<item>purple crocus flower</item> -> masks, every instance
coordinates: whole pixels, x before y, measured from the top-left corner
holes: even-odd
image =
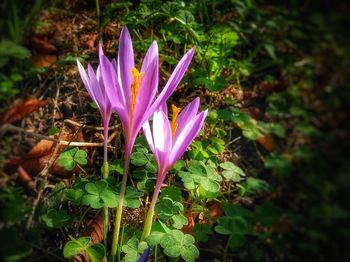
[[[165,102],[174,91],[181,80],[189,65],[192,59],[195,49],[194,47],[185,54],[176,67],[162,91],[155,100],[155,98],[158,88],[158,48],[157,44],[154,40],[144,58],[140,72],[135,66],[133,48],[131,38],[127,26],[122,29],[119,43],[118,60],[109,61],[103,54],[100,59],[101,72],[104,83],[107,86],[106,91],[113,108],[119,116],[124,127],[126,147],[126,157],[130,157],[136,137],[144,122],[157,110],[159,106]]]
[[[166,105],[162,106],[159,110],[154,113],[153,117],[152,130],[148,120],[143,126],[143,131],[150,148],[154,155],[157,162],[158,170],[158,175],[156,184],[152,199],[145,223],[145,225],[141,240],[143,240],[149,235],[151,228],[154,209],[161,186],[163,183],[168,172],[179,158],[183,155],[187,148],[197,135],[201,129],[207,114],[207,110],[198,113],[199,105],[199,98],[196,98],[182,110],[182,111],[179,115],[180,108],[173,106],[173,114],[171,123],[168,119]]]
[[[99,110],[102,117],[103,124],[104,130],[104,165],[106,165],[107,159],[107,151],[108,133],[108,129],[112,111],[112,106],[107,95],[106,89],[109,86],[104,85],[102,78],[101,70],[101,66],[98,67],[95,73],[90,64],[87,65],[87,72],[78,60],[77,61],[78,69],[83,82],[90,96],[96,104]],[[102,44],[100,42],[99,48],[99,52],[100,62],[101,64],[101,59],[104,55],[102,49]],[[104,171],[104,176],[108,176],[108,170],[106,175]]]
[[[100,53],[100,63],[103,82],[106,87],[106,92],[113,108],[120,117],[124,130],[126,148],[125,152],[124,167],[124,171],[115,219],[115,226],[114,230],[111,254],[113,260],[116,254],[121,222],[122,210],[124,199],[130,158],[136,137],[145,121],[147,121],[151,116],[169,97],[172,94],[184,75],[192,59],[195,49],[194,47],[186,53],[175,68],[168,81],[158,96],[155,99],[158,88],[158,70],[159,64],[158,59],[158,48],[157,44],[154,40],[144,58],[140,72],[135,66],[133,48],[131,38],[127,27],[124,27],[121,33],[118,52],[118,59],[110,61],[107,57]]]

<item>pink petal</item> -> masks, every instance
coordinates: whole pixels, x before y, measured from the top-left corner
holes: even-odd
[[[178,126],[174,137],[174,141],[176,141],[179,135],[186,126],[188,123],[190,121],[196,116],[199,108],[200,99],[197,97],[182,110],[177,119]]]
[[[119,83],[122,89],[125,96],[126,102],[126,107],[130,109],[131,86],[134,80],[131,71],[134,66],[134,56],[132,43],[130,35],[127,27],[123,27],[120,38],[119,42],[118,57],[118,65],[117,63],[118,71],[118,75]]]
[[[137,95],[135,105],[133,119],[133,127],[136,133],[138,132],[146,119],[144,116],[147,115],[148,110],[152,103],[154,99],[157,90],[158,84],[158,56],[156,56],[149,64],[145,72],[144,71],[144,76],[141,81],[140,88]]]
[[[174,91],[180,82],[188,67],[191,61],[194,54],[195,48],[192,48],[184,55],[174,70],[167,83],[164,88],[151,107],[146,118],[147,119],[152,115],[157,108],[167,100]]]
[[[168,165],[169,155],[171,148],[172,142],[172,138],[170,126],[168,118],[162,111],[156,111],[153,116],[153,132],[154,146],[158,156],[158,168],[161,170],[166,169]]]
[[[170,166],[174,165],[177,160],[182,156],[190,144],[197,135],[199,132],[204,122],[205,118],[207,114],[207,109],[199,114],[189,122],[179,135],[173,146],[169,159],[169,166]]]

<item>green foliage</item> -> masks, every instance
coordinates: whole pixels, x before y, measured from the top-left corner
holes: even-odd
[[[179,230],[172,230],[168,228],[165,224],[159,223],[154,223],[151,234],[146,240],[150,246],[154,246],[159,244],[163,249],[163,251],[167,256],[176,258],[180,256],[186,261],[194,261],[199,256],[199,252],[197,248],[194,244],[195,240],[192,235],[185,234]]]
[[[207,198],[214,198],[219,195],[220,191],[220,183],[223,179],[218,174],[213,163],[209,163],[205,164],[199,161],[191,161],[188,167],[188,171],[180,171],[179,175],[183,182],[185,187],[190,190],[194,190],[200,197]]]
[[[100,208],[105,205],[106,206],[112,208],[116,207],[118,203],[117,200],[117,195],[113,193],[113,192],[109,187],[107,182],[103,180],[99,180],[101,181],[97,181],[94,183],[88,183],[85,185],[85,189],[87,193],[82,198],[82,202],[84,205],[88,205],[92,207],[93,208]]]
[[[122,252],[125,253],[125,257],[124,257],[123,261],[128,262],[132,262],[136,261],[146,248],[148,247],[146,242],[142,241],[141,242],[136,238],[130,238],[127,243],[122,246]]]
[[[42,216],[42,219],[45,223],[47,227],[52,228],[60,228],[69,224],[72,219],[71,216],[69,216],[66,210],[61,210],[49,209],[47,213]]]
[[[106,250],[105,252],[105,248],[101,243],[95,244],[91,244],[91,238],[89,237],[82,237],[78,239],[75,239],[71,237],[71,241],[67,242],[64,247],[63,252],[63,254],[66,259],[71,259],[75,257],[77,255],[83,252],[86,252],[92,262],[98,262],[102,260],[105,256]]]
[[[17,232],[13,229],[1,229],[0,232],[0,253],[2,256],[3,261],[7,262],[11,262],[22,261],[27,257],[33,252],[33,250],[30,244],[24,240],[22,236]]]
[[[245,175],[245,174],[242,169],[235,165],[231,162],[223,162],[225,163],[221,163],[220,166],[224,171],[223,170],[222,174],[227,180],[234,182],[240,182]]]
[[[224,205],[223,208],[226,216],[219,218],[217,227],[215,225],[215,231],[220,234],[227,235],[229,236],[228,242],[228,246],[233,249],[238,248],[245,244],[247,239],[245,238],[249,235],[253,233],[253,226],[250,212],[242,207],[234,205]]]
[[[58,164],[62,167],[69,171],[74,169],[76,166],[77,165],[86,165],[87,163],[87,155],[86,151],[82,150],[81,151],[78,147],[74,147],[74,148],[68,150],[61,153],[58,160]]]
[[[11,187],[7,187],[0,191],[0,208],[1,206],[0,213],[1,221],[11,221],[11,222],[16,224],[21,222],[30,211],[31,209],[27,202],[27,201],[22,195],[22,191],[17,188]]]
[[[210,225],[198,223],[196,223],[193,229],[193,233],[194,232],[196,237],[199,241],[204,242],[204,243],[208,241],[209,235],[212,235],[213,233],[213,232]]]

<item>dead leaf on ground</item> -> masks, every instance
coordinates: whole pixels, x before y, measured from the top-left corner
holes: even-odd
[[[275,141],[273,137],[269,134],[265,134],[257,139],[257,140],[266,150],[270,151],[274,150],[277,146]]]
[[[35,191],[35,183],[32,178],[27,172],[20,164],[17,169],[18,177],[17,177],[21,184],[23,184],[25,188],[27,188],[30,193],[34,193]]]
[[[46,166],[48,162],[52,157],[57,159],[52,165],[49,171],[52,174],[65,178],[69,178],[74,172],[78,172],[80,168],[76,167],[73,170],[69,171],[58,165],[58,156],[65,147],[65,146],[59,144],[56,152],[54,152],[54,142],[47,140],[40,140],[25,156],[15,157],[7,161],[5,167],[5,171],[10,174],[16,171],[17,167],[20,165],[32,176],[39,174]],[[66,128],[67,131],[62,133],[58,139],[61,140],[69,141],[73,139],[79,142],[84,142],[83,136],[81,132],[77,134],[74,139],[74,134],[73,130]],[[52,154],[57,153],[54,155]]]
[[[88,43],[87,41],[87,46],[91,49],[95,48],[94,47],[97,36],[95,33],[91,33],[89,36]]]
[[[92,245],[93,244],[101,243],[103,241],[104,237],[103,224],[103,220],[102,216],[98,216],[95,220],[91,221],[90,224],[87,225],[88,229],[80,234],[79,233],[80,237],[88,236],[92,237],[91,238]],[[80,262],[89,261],[89,258],[87,257],[85,252],[82,253],[74,257],[73,262]]]
[[[219,202],[214,202],[212,206],[211,205],[209,214],[211,218],[212,216],[213,222],[214,223],[215,223],[217,219],[221,217],[223,214],[223,208],[222,210],[221,206]]]
[[[195,227],[195,223],[193,214],[190,214],[187,218],[188,220],[188,224],[182,227],[181,231],[187,234],[189,234],[194,235],[193,230],[194,225]]]
[[[14,106],[1,114],[0,117],[0,124],[11,123],[18,121],[22,119],[28,115],[34,112],[41,107],[45,106],[48,102],[45,100],[39,100],[35,98],[30,98],[25,101],[19,104]]]
[[[48,54],[39,54],[33,57],[33,66],[38,67],[48,67],[52,65],[57,61],[57,57],[56,55]]]
[[[30,41],[32,46],[38,53],[43,54],[52,54],[56,53],[57,49],[54,45],[36,36],[32,36]]]

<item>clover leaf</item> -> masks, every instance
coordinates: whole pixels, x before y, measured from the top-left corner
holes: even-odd
[[[220,190],[220,182],[222,181],[222,177],[218,175],[217,171],[211,162],[209,161],[205,164],[199,161],[191,161],[188,168],[189,172],[179,172],[179,175],[183,182],[186,188],[192,190],[198,189],[198,192],[201,197],[208,198],[215,198],[219,194]]]
[[[77,164],[82,165],[86,165],[87,163],[87,155],[86,151],[80,149],[76,147],[73,148],[68,150],[60,154],[58,161],[58,165],[69,171],[73,170],[76,166]]]
[[[167,197],[163,197],[157,205],[155,210],[156,212],[158,217],[162,220],[166,220],[170,218],[179,212],[183,210],[183,205],[179,202],[173,201],[171,198]]]
[[[66,210],[62,210],[50,209],[47,213],[42,216],[42,218],[46,225],[47,226],[51,228],[59,228],[68,225],[72,218],[68,215]]]
[[[85,189],[87,193],[83,197],[81,202],[85,205],[89,205],[93,208],[100,208],[105,205],[108,207],[112,208],[116,207],[118,203],[117,201],[117,197],[112,191],[109,187],[106,181],[102,180],[98,181],[94,182],[96,183],[88,183],[85,185]]]
[[[146,242],[145,241],[141,241],[141,243],[136,237],[129,239],[127,243],[126,244],[122,246],[122,250],[126,255],[125,254],[124,261],[127,262],[132,262],[137,261],[137,260],[143,252],[148,246]]]
[[[105,256],[105,247],[100,243],[91,245],[91,238],[89,237],[82,237],[78,239],[75,239],[71,237],[72,240],[66,243],[63,250],[64,257],[67,259],[71,259],[75,257],[77,255],[83,252],[86,252],[90,258],[91,262],[100,262]]]
[[[170,257],[177,257],[180,255],[186,262],[190,262],[195,261],[195,259],[199,256],[199,252],[197,248],[194,244],[195,240],[193,236],[186,234],[179,230],[171,230],[170,232],[165,234],[161,239],[160,244],[163,249],[165,254]]]
[[[226,162],[222,163],[221,162],[220,167],[225,170],[222,173],[224,177],[228,180],[235,182],[239,182],[240,181],[242,176],[245,176],[245,174],[242,169],[232,163],[233,162]]]

